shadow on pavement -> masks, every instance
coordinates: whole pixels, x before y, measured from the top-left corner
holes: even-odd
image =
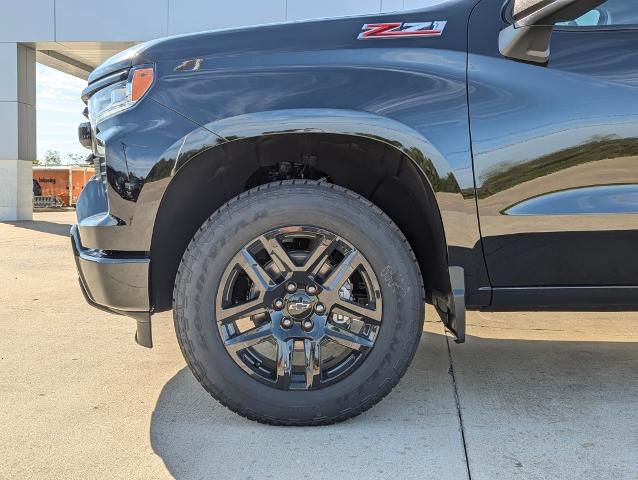
[[[466,345],[456,346],[450,341],[472,479],[515,478],[638,478],[638,466],[635,456],[638,446],[638,344],[630,343],[484,339],[472,336]],[[369,412],[341,424],[325,427],[294,428],[264,426],[239,417],[215,402],[199,385],[187,369],[183,369],[166,384],[159,397],[151,420],[150,435],[153,448],[175,478],[371,478],[467,478],[467,474],[445,336],[426,333],[411,368],[395,391]]]
[[[424,478],[424,472],[429,472],[427,478],[466,479],[466,469],[451,379],[448,370],[448,357],[445,337],[428,334],[423,335],[428,338],[423,342],[411,367],[395,390],[379,404],[360,416],[340,424],[323,427],[272,427],[247,420],[231,412],[219,404],[202,389],[188,369],[182,369],[165,385],[159,397],[151,420],[150,433],[152,448],[163,460],[167,468],[175,478],[215,478],[219,479],[256,478],[260,479],[313,478],[347,479],[354,478]]]
[[[18,221],[16,222],[0,222],[9,225],[19,228],[31,230],[49,234],[64,236],[68,237],[70,232],[71,224],[43,221]]]

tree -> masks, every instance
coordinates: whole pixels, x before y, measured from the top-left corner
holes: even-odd
[[[77,153],[70,153],[66,155],[67,164],[75,165],[79,165],[85,163],[86,158],[85,157],[87,156]]]
[[[46,166],[51,165],[55,166],[63,164],[62,163],[60,152],[52,150],[48,150],[45,154],[44,163]]]

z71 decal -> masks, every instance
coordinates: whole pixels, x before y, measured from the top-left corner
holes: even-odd
[[[410,23],[403,23],[399,22],[387,23],[365,24],[362,29],[363,33],[359,34],[358,39],[393,38],[418,37],[434,37],[441,36],[448,21],[436,21],[434,22]]]

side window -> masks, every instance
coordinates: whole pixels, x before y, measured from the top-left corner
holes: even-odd
[[[556,27],[563,28],[587,28],[598,27],[602,28],[606,27],[627,26],[638,26],[638,9],[636,4],[636,0],[609,0],[598,7],[588,12],[576,20],[558,23]]]

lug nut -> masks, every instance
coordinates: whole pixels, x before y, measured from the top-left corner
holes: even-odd
[[[284,308],[285,304],[284,300],[280,298],[278,298],[273,302],[273,306],[275,310],[281,310]]]
[[[281,321],[281,325],[284,329],[288,329],[292,328],[293,324],[293,320],[292,319],[288,317],[284,317]]]
[[[314,325],[312,321],[313,320],[307,319],[302,322],[302,327],[305,331],[309,331],[313,329]]]
[[[312,295],[316,294],[318,290],[317,286],[313,284],[310,284],[306,286],[306,292],[311,295]]]
[[[315,306],[315,312],[318,314],[323,314],[326,310],[326,308],[324,304],[322,303],[317,303]]]
[[[289,282],[286,286],[286,290],[290,293],[292,293],[296,292],[297,288],[297,284],[294,282]]]

